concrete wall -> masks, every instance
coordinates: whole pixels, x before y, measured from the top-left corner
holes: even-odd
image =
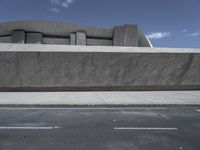
[[[125,25],[123,26],[118,26],[114,28],[114,32],[113,43],[114,46],[125,46],[138,47],[138,40],[139,38],[138,33],[138,29],[137,25]]]
[[[1,37],[0,38],[0,43],[11,43],[11,36],[3,36]]]
[[[100,45],[105,46],[113,46],[113,40],[105,39],[101,39],[87,38],[87,45],[90,46],[96,46]]]
[[[14,43],[19,43],[24,44],[26,40],[26,33],[24,31],[20,30],[13,30],[11,34],[11,42]]]
[[[0,91],[19,90],[34,90],[38,91],[43,90],[121,90],[159,90],[200,89],[200,50],[196,49],[169,49],[153,48],[113,47],[96,47],[76,46],[36,45],[29,44],[25,45],[21,44],[0,44]]]
[[[43,38],[42,41],[43,44],[51,44],[64,45],[68,45],[71,43],[69,42],[70,40],[66,38]]]
[[[28,32],[30,33],[26,33],[26,43],[31,44],[41,44],[42,42],[42,38],[43,38],[41,33],[34,33]]]

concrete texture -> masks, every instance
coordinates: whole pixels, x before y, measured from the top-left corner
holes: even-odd
[[[76,34],[75,33],[71,33],[70,36],[70,45],[76,45]]]
[[[86,33],[84,32],[77,32],[76,35],[76,45],[85,45],[86,47]]]
[[[123,26],[118,26],[114,28],[114,32],[113,43],[114,46],[127,46],[138,47],[138,38],[139,40],[138,34],[138,30],[137,25],[125,25]]]
[[[199,50],[193,50],[188,49],[188,53],[176,53],[177,49],[170,53],[166,53],[162,52],[162,49],[155,49],[154,52],[147,52],[149,49],[110,47],[91,47],[65,46],[44,46],[35,44],[31,45],[25,45],[1,44],[0,49],[0,90],[13,90],[17,89],[26,90],[34,90],[38,89],[53,90],[114,90],[145,90],[196,89],[200,89],[200,57]]]
[[[113,33],[113,45],[116,46],[124,46],[124,34],[125,30],[124,32],[124,27],[118,26],[119,27],[115,27]]]
[[[57,108],[1,108],[0,111],[0,149],[3,150],[199,150],[200,146],[199,142],[200,136],[200,118],[200,113],[196,111],[197,107],[181,107],[155,108],[151,107],[141,108],[134,107],[130,108],[109,108],[111,109],[103,108],[95,108],[91,109],[83,108]],[[144,128],[144,130],[116,130],[116,127],[129,127]],[[57,127],[59,128],[42,129],[39,127]],[[145,129],[148,128],[164,128],[155,130]],[[22,127],[17,129],[10,129],[13,127]],[[167,128],[175,128],[171,130]]]
[[[142,31],[135,25],[123,25],[108,29],[79,25],[74,25],[65,23],[45,21],[16,21],[12,22],[0,23],[0,37],[8,36],[13,35],[12,32],[19,30],[26,33],[28,36],[27,43],[41,43],[40,39],[48,37],[58,39],[53,41],[54,44],[60,44],[81,45],[85,45],[88,43],[88,45],[111,46],[120,46],[143,47],[152,47],[151,43]],[[14,43],[24,43],[20,37],[16,36],[11,39],[17,39],[20,41],[14,41]],[[62,42],[69,38],[70,36],[70,43]],[[0,40],[0,42],[5,43],[5,39]],[[43,42],[43,44],[48,44],[48,42]],[[51,38],[50,44],[52,44],[52,40]],[[41,33],[42,34],[36,34],[33,33]],[[34,34],[29,34],[29,32],[30,32]],[[88,38],[88,42],[86,42]]]
[[[0,39],[0,43],[11,43],[11,36],[1,36]]]
[[[87,38],[87,45],[90,46],[96,46],[100,45],[105,46],[112,46],[113,45],[113,41],[108,39],[97,39]]]
[[[132,105],[196,105],[200,106],[200,91],[130,91],[124,92],[126,91],[120,92],[93,92],[88,92],[0,92],[0,105],[61,105],[59,106],[66,105],[101,105],[105,106],[114,105],[114,106],[123,105],[129,106]]]
[[[40,33],[32,33],[28,32],[30,33],[26,33],[26,43],[31,44],[41,44],[42,42],[42,34]]]
[[[123,45],[126,46],[138,47],[138,38],[139,40],[138,33],[138,29],[137,25],[124,25],[125,28],[124,41],[125,44]]]
[[[50,44],[63,45],[69,45],[70,44],[70,40],[69,39],[61,38],[51,38],[47,37],[49,38],[43,38],[42,40],[43,44]]]
[[[60,46],[54,46],[47,45],[45,46],[34,44],[23,45],[19,44],[0,44],[0,89],[5,91],[8,90],[47,90],[165,90],[200,89],[200,54],[198,50],[183,49],[156,49],[148,51],[153,48],[135,48],[105,47]]]
[[[14,43],[23,43],[21,44],[25,43],[26,38],[25,40],[26,36],[24,31],[17,30],[15,30],[11,32],[11,42]]]

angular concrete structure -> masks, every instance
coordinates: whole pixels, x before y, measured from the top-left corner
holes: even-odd
[[[30,33],[30,32],[26,34],[26,43],[35,44],[41,44],[42,42],[42,34],[40,33]]]
[[[85,45],[86,47],[86,34],[83,30],[82,32],[80,31],[76,33],[76,45],[83,45],[84,46]]]
[[[87,45],[90,46],[99,46],[97,45],[106,46],[112,46],[113,45],[113,41],[109,39],[99,39],[87,38]]]
[[[23,31],[18,30],[15,30],[11,31],[11,43],[21,43],[21,44],[25,43],[26,37],[25,32]]]
[[[114,32],[113,45],[116,46],[125,46],[138,47],[138,43],[139,39],[138,29],[137,25],[126,25],[122,26],[119,26],[114,28]]]
[[[48,37],[47,39],[46,37],[42,39],[42,43],[45,44],[51,44],[55,45],[53,44],[60,45],[70,45],[70,39],[55,38],[54,37],[52,38]]]
[[[58,22],[42,21],[18,21],[14,22],[0,23],[0,43],[28,43],[26,44],[32,43],[39,44],[37,43],[46,44],[52,44],[75,45],[98,46],[120,46],[141,47],[152,47],[151,43],[141,30],[139,29],[137,25],[126,25],[118,26],[111,28],[99,28],[87,26],[82,26],[63,23]]]
[[[74,33],[70,33],[70,45],[76,45],[76,34]]]

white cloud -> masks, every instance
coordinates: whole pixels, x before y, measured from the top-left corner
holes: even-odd
[[[65,2],[63,2],[62,5],[63,7],[68,8],[69,6],[69,4]]]
[[[187,34],[187,36],[194,37],[199,36],[200,34],[200,32],[193,32],[195,33]]]
[[[60,0],[50,0],[50,3],[54,5],[59,5],[60,4]]]
[[[73,0],[49,0],[49,2],[52,8],[48,9],[50,10],[47,10],[54,14],[58,14],[62,8],[67,8],[75,1]]]
[[[181,31],[184,33],[188,31],[189,30],[185,29]]]
[[[67,0],[69,4],[70,3],[73,3],[75,1],[73,0]]]
[[[50,4],[54,6],[55,7],[56,7],[63,8],[61,7],[67,8],[75,1],[73,0],[50,0]],[[54,9],[56,8],[52,8],[54,12],[59,12]]]
[[[150,39],[162,39],[170,36],[172,34],[169,32],[154,32],[149,34],[146,36]]]
[[[49,9],[49,11],[50,11],[56,14],[60,12],[60,10],[59,9],[54,7],[54,8]]]
[[[66,8],[67,8],[75,1],[73,0],[65,0],[62,2],[62,6]]]

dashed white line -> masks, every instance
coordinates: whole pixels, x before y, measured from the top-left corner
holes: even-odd
[[[170,128],[156,127],[114,127],[114,130],[178,130],[178,128]]]
[[[12,130],[51,130],[61,128],[57,126],[53,126],[41,127],[34,127],[28,126],[30,127],[25,126],[27,127],[19,126],[21,127],[11,126],[13,127],[9,126],[0,126],[0,130],[9,130],[7,129]]]
[[[198,109],[195,111],[200,112],[200,110]]]

